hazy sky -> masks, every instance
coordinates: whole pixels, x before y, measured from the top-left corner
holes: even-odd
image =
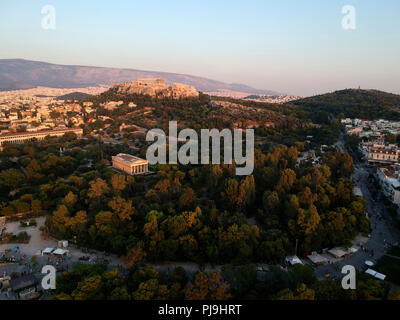
[[[375,88],[392,92],[400,93],[400,0],[394,0],[259,0],[228,1],[222,0],[108,0],[85,0],[81,1],[69,0],[14,0],[0,2],[0,58],[22,58],[57,63],[130,68],[183,73],[202,76],[231,83],[243,83],[262,89],[269,89],[292,94],[308,95],[350,87]],[[42,29],[42,8],[49,4],[56,8],[56,30],[46,30]],[[346,30],[342,28],[342,8],[346,5],[353,5],[356,10],[356,30]]]

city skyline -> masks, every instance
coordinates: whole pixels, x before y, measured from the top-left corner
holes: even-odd
[[[115,1],[111,4],[105,1],[88,2],[71,5],[61,1],[31,3],[23,0],[3,5],[0,25],[9,32],[0,34],[0,40],[6,49],[0,53],[0,59],[19,58],[68,65],[81,65],[124,68],[189,74],[230,83],[243,83],[256,88],[306,96],[347,88],[361,87],[399,93],[400,67],[396,62],[400,53],[399,36],[392,31],[399,29],[400,24],[395,15],[400,3],[393,1],[384,1],[378,4],[374,1],[332,1],[325,3],[310,1],[300,4],[293,1],[274,2],[254,1],[244,4],[222,1],[215,3],[171,1],[167,3],[152,1],[148,3]],[[56,11],[56,30],[43,30],[41,23],[43,18],[42,9],[45,5],[53,5]],[[344,16],[341,9],[346,5],[352,5],[356,10],[356,30],[343,30],[341,23]]]

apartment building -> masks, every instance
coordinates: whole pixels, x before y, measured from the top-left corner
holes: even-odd
[[[380,185],[384,194],[393,204],[400,205],[400,180],[399,182],[400,174],[400,166],[385,166],[377,169],[377,177]]]
[[[400,150],[396,147],[390,148],[378,148],[373,147],[369,148],[368,153],[367,160],[368,158],[368,163],[373,164],[391,164],[398,163],[398,158]]]

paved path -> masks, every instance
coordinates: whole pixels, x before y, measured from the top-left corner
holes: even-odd
[[[38,266],[37,269],[41,269],[42,266],[49,264],[53,265],[58,268],[68,270],[78,263],[93,264],[104,259],[108,260],[110,262],[109,269],[122,265],[124,264],[116,255],[106,254],[102,252],[91,250],[92,254],[82,253],[80,249],[71,245],[68,247],[70,258],[63,261],[52,256],[42,256],[40,251],[46,248],[57,248],[58,241],[52,238],[43,238],[39,229],[39,228],[45,224],[45,217],[36,218],[37,226],[35,227],[21,227],[19,221],[6,223],[6,232],[16,234],[25,230],[31,237],[29,244],[0,244],[0,256],[4,254],[7,249],[11,250],[15,247],[19,247],[19,251],[17,253],[13,252],[6,254],[6,258],[14,258],[15,260],[24,264],[29,264],[28,268],[32,268],[31,259],[35,255]],[[83,256],[90,256],[90,261],[80,261],[79,258]]]

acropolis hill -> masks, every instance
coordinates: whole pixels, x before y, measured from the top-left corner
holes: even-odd
[[[178,83],[174,83],[172,87],[166,84],[166,80],[162,78],[149,78],[147,79],[139,79],[130,83],[120,84],[114,84],[111,88],[122,94],[144,94],[152,96],[163,97],[171,97],[176,99],[180,98],[195,97],[200,96],[196,89],[192,86],[187,85]]]

